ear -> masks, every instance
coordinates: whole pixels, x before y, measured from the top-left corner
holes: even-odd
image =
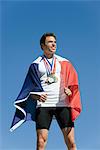
[[[45,49],[45,45],[43,44],[41,44],[42,51],[43,50]]]

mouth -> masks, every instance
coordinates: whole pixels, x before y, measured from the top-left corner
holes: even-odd
[[[49,49],[50,52],[55,52],[56,51],[56,47],[52,47],[50,48]]]
[[[52,50],[56,50],[56,47],[51,47]]]

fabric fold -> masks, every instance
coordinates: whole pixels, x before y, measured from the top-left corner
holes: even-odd
[[[72,107],[71,108],[72,121],[76,121],[75,120],[79,115],[82,109],[80,94],[79,88],[78,77],[77,73],[73,66],[72,65],[69,61],[62,61],[60,62],[61,66],[61,69],[62,79],[65,87],[67,87],[71,90],[72,94],[69,96],[67,96],[67,101],[68,107]]]
[[[22,88],[17,98],[14,103],[14,105],[16,109],[15,113],[10,130],[11,132],[17,128],[23,123],[28,120],[35,120],[35,113],[37,101],[32,99],[31,96],[31,94],[39,94],[39,95],[44,93],[43,89],[41,85],[39,75],[38,68],[38,64],[34,63],[30,65],[29,69],[27,74]]]

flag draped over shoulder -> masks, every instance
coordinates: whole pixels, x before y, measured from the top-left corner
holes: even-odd
[[[44,92],[40,82],[39,72],[38,69],[38,64],[36,63],[34,63],[30,65],[27,75],[22,88],[17,98],[14,103],[15,108],[16,106],[16,111],[14,116],[10,130],[11,132],[21,125],[24,122],[28,120],[35,120],[35,114],[36,106],[37,102],[31,98],[30,94],[34,94],[35,93],[39,94],[43,92]]]
[[[41,85],[40,78],[39,68],[39,64],[34,62],[30,66],[27,74],[22,88],[17,98],[14,103],[15,108],[16,106],[16,111],[14,116],[10,130],[11,132],[21,125],[24,122],[28,120],[32,120],[35,121],[35,113],[36,109],[37,101],[32,99],[30,95],[33,94],[39,94],[45,93]],[[67,61],[64,59],[59,60],[58,58],[57,58],[59,62],[61,66],[61,83],[63,79],[63,85],[64,87],[68,87],[71,91],[73,93],[69,96],[67,97],[66,95],[66,99],[67,101],[68,107],[71,107],[72,120],[74,121],[79,115],[82,109],[81,106],[80,93],[79,91],[78,78],[77,74],[74,68],[71,63],[67,60]]]

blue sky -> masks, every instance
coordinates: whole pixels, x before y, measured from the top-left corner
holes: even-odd
[[[42,50],[40,49],[39,42],[41,35],[45,32],[54,32],[57,37],[57,54],[67,58],[72,62],[78,73],[79,77],[80,89],[83,109],[80,117],[76,120],[75,127],[75,134],[78,150],[100,150],[100,116],[99,118],[100,110],[100,96],[99,92],[100,76],[100,62],[99,64],[100,56],[100,1],[44,1],[0,1],[1,7],[2,8],[1,13],[1,50],[1,69],[0,78],[1,84],[0,113],[1,111],[0,120],[0,142],[1,140],[0,147],[1,150],[31,150],[36,149],[36,139],[35,124],[32,122],[26,122],[20,127],[12,133],[9,130],[13,117],[15,110],[13,103],[21,89],[23,83],[29,66],[32,61],[40,55],[42,54]],[[61,131],[55,120],[53,120],[50,130],[48,140],[47,146],[47,150],[62,150],[66,149]]]

